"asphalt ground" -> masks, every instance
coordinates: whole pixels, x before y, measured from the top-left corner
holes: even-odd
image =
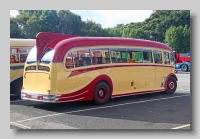
[[[191,127],[191,113],[190,80],[190,72],[183,72],[179,71],[175,74],[178,78],[178,84],[176,92],[172,95],[168,95],[163,93],[163,92],[129,96],[112,99],[107,104],[103,105],[94,105],[89,102],[71,102],[55,104],[49,103],[38,102],[23,100],[13,96],[10,97],[10,129],[78,129],[120,129],[151,130],[155,130],[159,129],[164,130],[192,130]]]

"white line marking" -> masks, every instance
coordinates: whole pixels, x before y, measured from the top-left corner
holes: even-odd
[[[26,100],[18,100],[14,101],[10,101],[11,103],[21,101],[28,101]]]
[[[121,104],[108,106],[102,107],[98,107],[87,109],[80,110],[68,112],[60,113],[49,115],[38,117],[28,119],[24,120],[16,121],[17,122],[23,122],[32,120],[44,118],[49,117],[56,116],[64,114],[67,114],[80,112],[92,110],[101,109],[114,107],[126,105],[141,103],[155,101],[168,99],[173,98],[177,98],[182,97],[189,96],[191,95],[180,95],[182,96],[177,96],[164,98],[156,99],[141,101],[137,102],[133,102]]]
[[[10,122],[11,125],[16,126],[20,128],[26,129],[30,129],[32,128],[27,126],[14,122]]]
[[[186,124],[188,125],[178,126],[180,127],[170,128],[173,129],[179,129],[190,126],[190,124]]]

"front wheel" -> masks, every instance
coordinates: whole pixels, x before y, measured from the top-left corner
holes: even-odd
[[[188,66],[185,64],[184,63],[181,67],[181,70],[185,72],[188,71]]]
[[[168,79],[167,84],[167,89],[165,91],[166,94],[172,94],[176,91],[177,85],[177,80],[173,77],[172,76]]]
[[[104,82],[100,82],[98,83],[97,83],[96,87],[95,85],[94,94],[93,103],[96,104],[102,104],[107,103],[110,98],[110,89],[108,84]]]

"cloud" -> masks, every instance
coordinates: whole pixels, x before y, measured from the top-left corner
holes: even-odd
[[[116,26],[118,24],[128,24],[132,22],[141,22],[148,18],[153,11],[151,10],[69,10],[72,12],[80,16],[82,20],[82,21],[91,20],[98,24],[101,24],[103,28],[112,27]],[[18,13],[18,11],[16,10],[10,10],[10,15],[11,15],[15,17]]]
[[[17,14],[18,16],[18,11],[16,10],[10,10],[10,15],[14,17],[16,17]]]
[[[118,24],[127,24],[133,22],[141,22],[145,20],[145,19],[149,17],[152,12],[152,10],[71,10],[71,12],[75,13],[78,15],[80,15],[83,21],[90,20],[94,21],[95,23],[99,23],[101,24],[103,28],[109,27],[113,27],[117,25]]]

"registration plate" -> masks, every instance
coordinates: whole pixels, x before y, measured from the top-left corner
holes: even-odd
[[[31,95],[32,100],[33,99],[37,99],[38,96],[36,95]]]

